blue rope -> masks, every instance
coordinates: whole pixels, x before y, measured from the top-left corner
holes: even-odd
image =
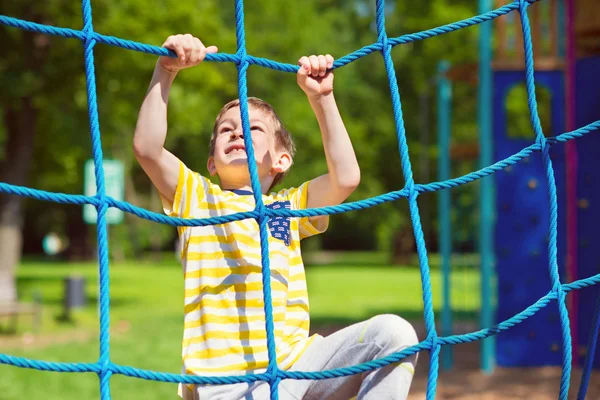
[[[204,384],[232,384],[230,383],[265,381],[269,378],[266,374],[230,377],[204,377],[174,374],[151,371],[125,366],[110,364],[111,372],[127,376],[156,381]],[[317,372],[299,372],[279,371],[281,376],[293,379],[325,379],[346,376],[369,371],[400,361],[409,356],[424,350],[429,350],[431,346],[430,342],[424,341],[414,346],[380,359],[347,368],[342,368]],[[440,345],[454,345],[468,343],[486,338],[507,330],[517,325],[533,315],[557,298],[556,292],[551,291],[523,311],[496,326],[465,334],[442,337],[438,339]],[[0,354],[0,364],[6,364],[24,368],[58,372],[99,372],[99,364],[61,363],[40,361]],[[563,284],[563,290],[567,293],[572,290],[577,290],[596,285],[600,283],[600,274],[591,277],[579,280],[569,284]]]
[[[327,379],[363,373],[398,362],[421,351],[430,351],[430,364],[427,389],[427,400],[435,398],[441,346],[463,344],[483,339],[507,330],[524,321],[555,300],[558,304],[563,338],[563,364],[559,399],[566,399],[569,387],[571,368],[571,336],[565,299],[567,293],[600,283],[600,274],[562,285],[558,272],[557,251],[557,193],[553,167],[549,154],[550,146],[584,136],[600,129],[600,120],[555,137],[544,138],[537,110],[534,75],[533,53],[527,7],[539,0],[518,0],[490,12],[454,23],[390,39],[385,30],[384,0],[376,0],[377,41],[335,61],[333,68],[339,68],[377,51],[383,56],[390,89],[398,146],[405,185],[402,189],[367,199],[335,206],[303,210],[270,210],[263,205],[249,123],[247,81],[246,74],[250,64],[294,74],[300,67],[246,54],[243,0],[235,0],[237,54],[207,54],[206,61],[235,63],[238,71],[238,88],[244,140],[248,154],[248,166],[256,205],[254,211],[237,213],[228,216],[198,219],[167,217],[106,196],[101,139],[97,105],[93,49],[96,42],[161,56],[176,56],[171,50],[100,34],[93,30],[91,0],[82,0],[83,30],[78,30],[49,26],[0,15],[0,24],[21,29],[82,40],[84,48],[90,130],[98,194],[91,196],[49,192],[0,182],[0,192],[64,204],[90,204],[96,207],[98,214],[97,230],[100,283],[100,354],[98,362],[92,364],[48,362],[0,354],[0,364],[46,371],[99,374],[101,400],[110,400],[110,377],[115,374],[156,381],[191,384],[226,384],[263,381],[270,383],[272,400],[278,400],[278,386],[282,379]],[[173,226],[206,226],[253,218],[258,223],[260,236],[269,366],[264,374],[223,377],[205,377],[157,372],[111,363],[109,330],[110,312],[108,244],[106,213],[110,206],[148,220]],[[277,365],[271,292],[267,221],[274,216],[303,217],[330,215],[372,207],[401,198],[407,198],[418,252],[423,294],[424,314],[427,337],[423,342],[383,358],[349,367],[316,372],[282,371]],[[540,153],[544,161],[548,181],[550,214],[549,233],[549,270],[553,290],[521,312],[494,326],[466,334],[438,337],[435,325],[427,250],[422,230],[417,201],[419,194],[454,188],[488,176],[520,161],[536,152]],[[402,106],[391,51],[395,46],[429,38],[491,20],[517,9],[521,14],[526,66],[525,70],[529,109],[536,141],[510,157],[468,174],[441,182],[418,184],[414,182],[402,112]],[[600,300],[593,323],[586,364],[580,390],[585,397],[600,320]]]
[[[572,356],[572,349],[569,318],[566,303],[566,295],[562,288],[559,275],[557,251],[558,223],[558,207],[556,183],[550,155],[550,149],[543,133],[539,116],[535,92],[533,49],[529,20],[527,12],[528,3],[524,0],[519,0],[519,10],[521,17],[524,42],[526,87],[531,119],[536,137],[536,143],[541,146],[548,184],[550,209],[549,224],[549,244],[548,242],[550,276],[553,288],[557,293],[562,336],[563,354],[562,372],[559,399],[567,400],[569,390]]]
[[[391,53],[392,46],[388,42],[385,24],[385,0],[376,0],[376,22],[379,42],[381,46],[391,94],[394,118],[405,185],[405,189],[408,193],[409,208],[419,261],[422,284],[425,326],[427,333],[427,338],[432,344],[430,355],[430,364],[426,400],[434,399],[436,389],[439,366],[439,356],[440,346],[438,345],[433,306],[431,285],[427,253],[417,202],[418,192],[416,191],[409,154],[402,112],[401,100]]]
[[[246,51],[244,21],[244,7],[243,0],[236,0],[235,5],[237,52],[238,61],[238,88],[242,126],[252,189],[258,215],[258,220],[261,248],[262,276],[266,332],[267,336],[268,364],[267,373],[270,377],[269,381],[271,400],[278,400],[278,386],[280,379],[277,375],[278,371],[274,333],[274,327],[270,278],[270,264],[267,223],[269,218],[262,200],[262,188],[258,175],[250,129],[246,75],[249,64],[247,60]]]
[[[249,383],[269,379],[265,374],[230,377],[203,377],[188,375],[181,375],[151,371],[125,366],[110,364],[111,372],[127,376],[156,381],[204,384],[227,384],[243,382]],[[323,379],[346,376],[369,371],[400,361],[409,356],[424,350],[429,350],[432,346],[427,340],[416,345],[383,358],[348,368],[342,368],[317,372],[299,372],[279,371],[281,376],[293,379]],[[505,321],[493,327],[470,333],[438,338],[440,345],[454,345],[468,343],[483,339],[509,329],[529,318],[557,298],[556,292],[551,291],[528,308]],[[0,364],[6,364],[24,368],[28,368],[46,371],[63,372],[99,372],[99,364],[61,363],[40,361],[0,354]],[[563,290],[567,293],[572,290],[577,290],[599,284],[600,280],[600,274],[568,284],[563,284]]]
[[[400,44],[405,44],[429,38],[479,24],[499,17],[519,8],[519,0],[516,0],[509,4],[481,15],[453,23],[416,33],[404,35],[396,38],[389,39],[387,43],[394,47]],[[0,24],[26,30],[52,35],[85,40],[86,36],[84,32],[67,28],[63,28],[40,24],[0,14]],[[160,56],[176,56],[174,52],[165,48],[122,39],[93,32],[93,37],[97,42],[122,48]],[[251,64],[285,72],[297,72],[299,66],[278,62],[264,58],[247,55],[246,60]],[[341,57],[334,62],[333,69],[344,66],[360,58],[382,49],[380,43],[374,43],[345,56]],[[239,56],[225,53],[207,54],[205,60],[213,62],[231,62],[239,64]],[[532,4],[541,0],[527,0]]]
[[[143,209],[123,201],[119,201],[107,196],[106,200],[110,208],[114,207],[144,219],[173,226],[205,226],[219,224],[246,219],[256,219],[258,215],[257,211],[235,213],[227,216],[199,219],[185,219],[174,217],[170,217]],[[462,176],[441,182],[434,182],[427,184],[415,184],[415,191],[422,193],[454,188],[474,181],[490,175],[517,163],[521,160],[540,150],[541,146],[537,144],[532,144],[515,154],[489,166]],[[330,215],[369,208],[381,204],[409,197],[406,188],[367,199],[340,205],[304,210],[275,210],[267,209],[266,213],[271,217],[279,216],[290,217],[307,217],[323,215]],[[68,204],[82,205],[87,203],[98,207],[99,201],[97,196],[88,196],[51,192],[14,185],[0,182],[0,192],[46,201]],[[563,143],[572,139],[582,137],[600,128],[600,120],[576,130],[546,139],[548,144]]]
[[[100,368],[98,372],[100,380],[100,392],[102,400],[110,400],[110,379],[112,372],[109,367],[110,363],[110,339],[109,335],[110,313],[108,239],[106,220],[106,213],[108,209],[106,198],[105,183],[103,163],[103,155],[97,105],[94,59],[93,51],[96,41],[93,34],[92,10],[90,0],[83,0],[82,4],[84,43],[84,56],[89,118],[95,174],[97,189],[97,197],[99,201],[96,207],[98,215],[97,222],[98,251],[99,263],[100,305],[100,335],[99,339],[100,353],[98,364]]]

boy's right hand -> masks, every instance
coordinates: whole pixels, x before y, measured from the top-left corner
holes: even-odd
[[[182,34],[169,36],[162,47],[173,50],[177,54],[177,58],[165,56],[159,57],[159,65],[170,72],[175,73],[182,69],[195,66],[201,63],[204,59],[207,53],[217,53],[219,49],[215,46],[205,47],[203,43],[197,38],[189,34]]]

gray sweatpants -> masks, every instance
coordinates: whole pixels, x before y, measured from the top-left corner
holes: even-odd
[[[408,322],[398,316],[385,314],[376,316],[366,321],[349,326],[326,337],[317,337],[289,371],[320,371],[350,366],[377,359],[417,344],[418,340],[415,330]],[[361,400],[402,400],[407,398],[417,360],[416,354],[394,364],[361,374],[344,377],[320,380],[300,380],[286,379],[279,384],[279,400],[346,400],[354,398]],[[264,381],[250,384],[244,383],[230,385],[208,386],[198,386],[194,394],[184,387],[184,400],[268,400],[270,396],[270,385]]]

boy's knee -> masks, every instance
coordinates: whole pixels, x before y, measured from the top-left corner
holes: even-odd
[[[373,317],[369,322],[368,328],[369,336],[389,353],[396,352],[415,345],[419,343],[417,334],[413,326],[407,321],[397,315],[387,314],[383,314]]]

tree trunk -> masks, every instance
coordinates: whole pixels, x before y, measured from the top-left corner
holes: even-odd
[[[95,256],[95,245],[90,245],[89,232],[90,227],[83,221],[82,214],[82,209],[81,205],[76,207],[69,207],[67,214],[67,221],[66,232],[68,239],[68,247],[65,255],[68,260],[72,261],[93,260]]]
[[[12,105],[8,105],[4,111],[4,121],[8,136],[5,146],[6,157],[0,169],[0,181],[21,186],[26,185],[29,168],[33,150],[33,141],[35,134],[36,111],[33,106],[31,97],[23,97]],[[23,222],[22,207],[23,199],[22,197],[0,193],[0,302],[15,301],[17,297],[15,278],[15,270],[20,261],[22,246],[22,226]]]
[[[132,214],[126,213],[123,221],[127,224],[128,235],[131,245],[133,258],[137,260],[141,259],[143,255],[143,250],[140,241],[140,231],[139,226],[141,221],[138,217]],[[139,197],[134,185],[131,173],[125,173],[125,199],[132,204],[140,206]],[[125,170],[130,170],[127,165]]]
[[[412,229],[412,227],[409,223],[409,226],[402,230],[397,231],[394,235],[394,239],[392,257],[392,261],[394,265],[398,265],[405,266],[410,264],[412,255],[414,255],[415,251],[415,244],[414,235]]]

